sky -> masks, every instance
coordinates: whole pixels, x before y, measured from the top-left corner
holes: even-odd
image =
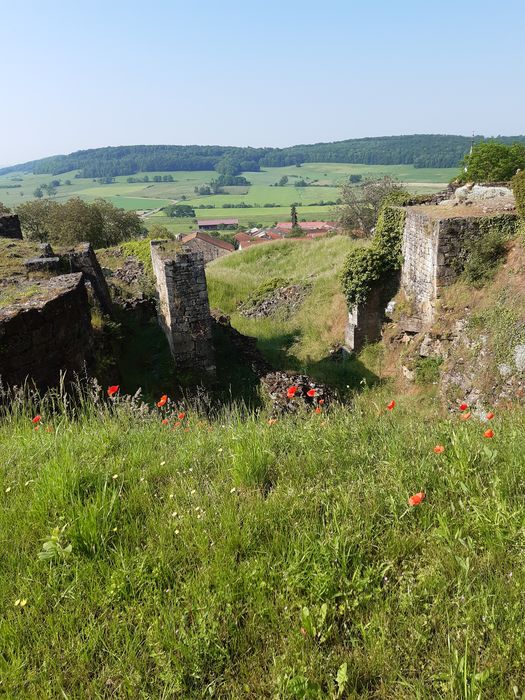
[[[279,146],[373,136],[418,133],[513,135],[525,133],[525,0],[509,0],[500,4],[485,0],[441,0],[435,4],[412,0],[243,0],[140,0],[91,0],[87,2],[24,0],[0,0],[0,22],[2,54],[0,105],[0,167],[59,153],[111,145],[148,144],[201,144]]]

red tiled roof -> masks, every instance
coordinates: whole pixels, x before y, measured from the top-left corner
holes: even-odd
[[[230,252],[235,250],[235,248],[232,244],[215,237],[209,235],[203,232],[192,232],[181,239],[181,244],[187,243],[197,238],[203,241],[220,248],[230,251]]]
[[[298,222],[298,226],[302,229],[306,231],[327,231],[335,229],[335,227],[332,223],[324,221],[311,221],[307,222]],[[287,231],[292,229],[292,222],[279,222],[275,228],[280,229]]]

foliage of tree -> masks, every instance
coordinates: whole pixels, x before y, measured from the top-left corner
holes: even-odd
[[[460,174],[459,179],[464,182],[501,182],[511,180],[518,170],[525,169],[525,143],[515,143],[508,145],[494,141],[477,144],[472,148],[472,152],[464,157],[464,169]]]
[[[292,227],[297,227],[298,223],[298,219],[296,206],[292,204],[291,209],[291,219]]]
[[[512,187],[516,203],[516,208],[521,219],[525,221],[525,170],[521,170],[512,178]]]
[[[384,277],[391,276],[399,270],[401,265],[401,246],[403,230],[406,213],[399,205],[406,203],[411,196],[400,189],[391,193],[384,198],[378,217],[373,240],[371,246],[367,248],[359,248],[352,251],[347,258],[341,276],[342,287],[349,306],[352,307],[365,301],[374,284],[380,281]]]
[[[280,179],[276,184],[276,186],[283,187],[287,185],[288,181],[288,176],[285,175],[280,178]]]
[[[164,208],[164,212],[167,216],[172,217],[181,218],[190,217],[195,218],[195,213],[194,208],[190,205],[183,205],[177,204],[175,205],[170,205]]]
[[[62,204],[49,199],[29,201],[19,206],[16,211],[19,216],[24,236],[30,240],[47,241],[61,245],[74,245],[80,242],[89,242],[95,247],[107,247],[139,236],[143,231],[141,221],[135,213],[119,209],[99,198],[92,203],[87,203],[79,198],[73,198]]]
[[[342,203],[337,211],[338,222],[341,228],[347,231],[359,230],[370,236],[379,214],[382,205],[386,197],[390,194],[403,191],[400,184],[390,177],[386,176],[380,179],[366,179],[360,187],[353,186],[348,183],[342,185],[340,190]]]
[[[42,187],[37,187],[33,192],[33,196],[38,199],[41,199],[44,195]]]
[[[409,135],[400,136],[353,139],[330,143],[321,143],[283,148],[245,148],[214,146],[177,146],[167,145],[111,147],[78,151],[65,156],[56,156],[0,169],[0,175],[22,169],[39,174],[58,174],[78,170],[78,176],[90,178],[124,176],[132,176],[139,172],[169,172],[181,170],[214,170],[226,176],[233,176],[246,171],[259,171],[261,167],[298,166],[302,163],[330,162],[376,164],[412,164],[416,167],[457,167],[468,152],[472,141],[469,137],[441,135]],[[498,137],[496,141],[509,145],[516,141],[525,143],[525,136]],[[475,136],[474,143],[486,141],[482,136]]]
[[[363,177],[361,174],[351,174],[349,177],[349,182],[353,184],[356,184],[362,181]]]

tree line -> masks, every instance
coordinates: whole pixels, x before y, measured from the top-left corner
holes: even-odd
[[[120,176],[132,176],[139,172],[215,170],[224,177],[233,177],[243,172],[257,172],[262,167],[279,167],[320,162],[356,163],[375,165],[405,164],[417,167],[458,167],[470,150],[471,145],[487,141],[483,136],[470,137],[445,135],[408,135],[404,136],[375,137],[345,140],[337,142],[295,146],[287,148],[248,148],[213,146],[174,146],[166,145],[109,147],[79,151],[66,155],[55,156],[0,169],[0,175],[19,170],[55,175],[78,169],[77,177],[90,178],[104,178]],[[507,145],[517,142],[525,143],[525,135],[511,137],[496,137],[495,141]]]

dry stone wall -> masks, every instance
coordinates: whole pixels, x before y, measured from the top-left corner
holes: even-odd
[[[13,214],[0,215],[0,237],[15,239],[22,239],[22,235],[19,217]]]
[[[28,301],[11,305],[0,309],[0,379],[5,386],[21,385],[27,380],[32,381],[42,391],[58,384],[61,373],[66,373],[66,379],[72,380],[75,373],[82,373],[90,359],[92,344],[92,331],[88,298],[82,274],[78,273],[55,277],[39,284],[38,291]]]
[[[402,245],[403,262],[401,280],[401,287],[413,304],[415,317],[426,323],[433,322],[435,301],[439,298],[441,289],[455,282],[462,270],[473,243],[485,235],[487,218],[479,214],[468,216],[436,216],[436,207],[429,207],[428,214],[421,210],[425,207],[408,207]],[[490,217],[496,227],[499,216],[490,211]],[[499,215],[512,218],[516,215],[503,212]]]
[[[212,327],[204,267],[204,258],[202,253],[170,252],[168,243],[160,241],[151,241],[151,256],[158,296],[158,313],[159,321],[167,337],[172,355],[178,368],[182,370],[204,370],[210,373],[215,373],[214,350],[212,336]]]

